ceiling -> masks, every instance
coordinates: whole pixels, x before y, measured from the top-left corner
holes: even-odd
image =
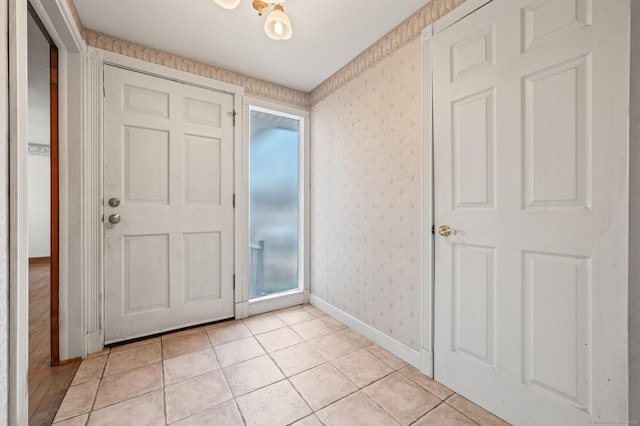
[[[88,28],[253,77],[303,91],[309,92],[388,32],[426,4],[429,0],[288,0],[282,4],[293,26],[293,37],[286,41],[275,41],[268,38],[263,29],[265,16],[259,17],[252,7],[251,0],[243,0],[235,10],[224,10],[211,0],[73,0],[84,26]]]

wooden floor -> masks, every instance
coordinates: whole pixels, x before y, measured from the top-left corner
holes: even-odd
[[[50,268],[48,263],[34,263],[29,265],[29,367],[28,371],[29,403],[29,425],[50,425],[80,364],[80,360],[75,360],[56,367],[50,367]]]

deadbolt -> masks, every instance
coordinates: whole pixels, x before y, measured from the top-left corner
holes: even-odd
[[[109,217],[109,222],[113,224],[116,224],[120,222],[121,218],[119,214],[111,214]]]
[[[110,200],[109,198],[108,204],[112,207],[118,207],[120,205],[120,201],[119,198],[111,198]]]

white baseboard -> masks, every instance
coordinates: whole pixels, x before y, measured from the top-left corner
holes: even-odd
[[[310,303],[330,316],[343,323],[354,330],[416,368],[423,370],[423,357],[420,351],[413,349],[349,314],[341,310],[312,294],[310,297]],[[431,371],[431,378],[434,373]]]

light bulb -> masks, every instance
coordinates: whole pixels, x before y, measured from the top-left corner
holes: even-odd
[[[275,22],[274,23],[274,32],[278,35],[282,35],[283,33],[283,26],[282,22],[278,21],[277,21]]]
[[[292,34],[292,30],[291,23],[288,17],[284,12],[284,10],[281,4],[276,4],[273,11],[267,16],[264,27],[266,33],[271,39],[278,40],[287,40],[291,38]]]

